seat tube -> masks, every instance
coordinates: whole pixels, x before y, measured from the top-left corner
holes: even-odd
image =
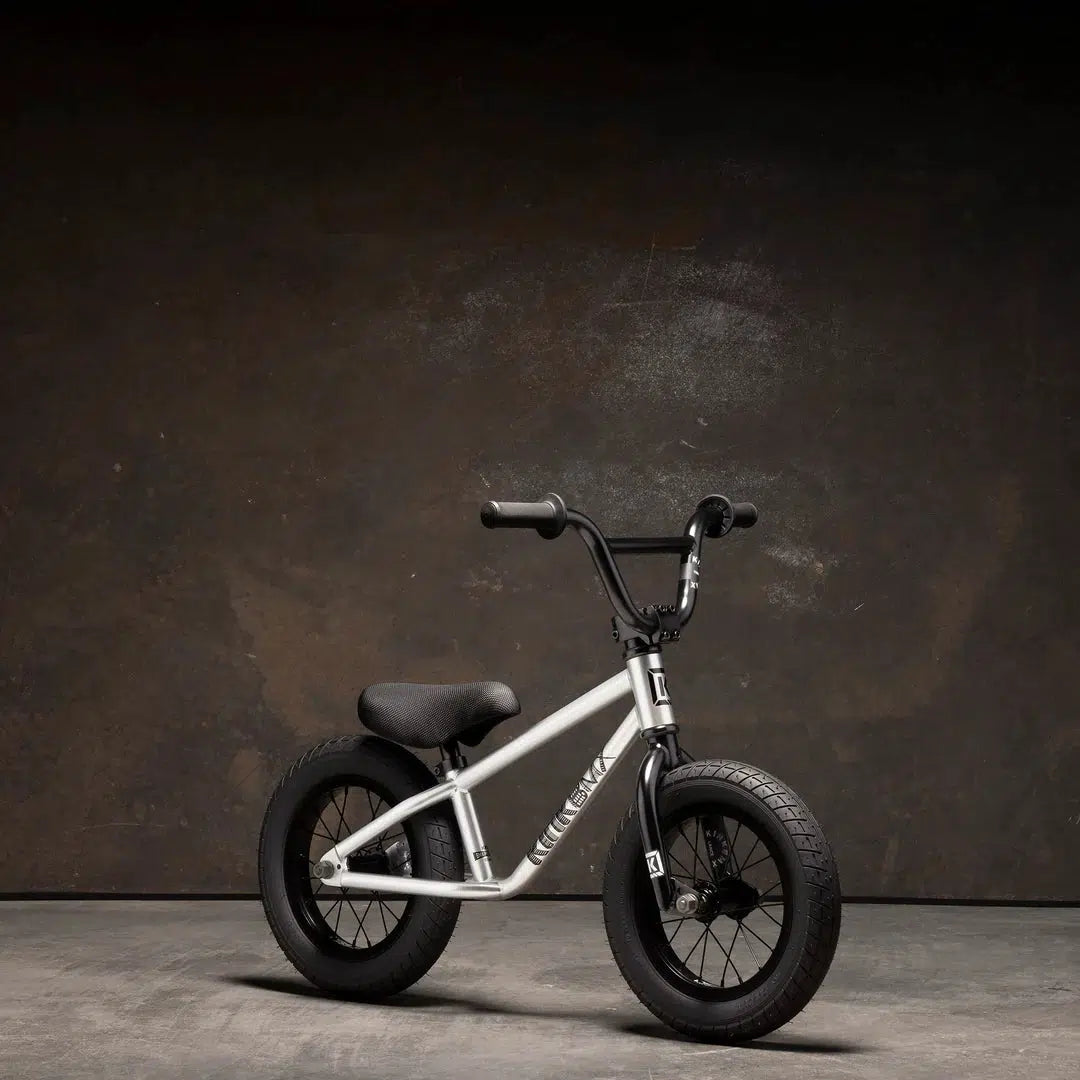
[[[475,882],[489,882],[494,875],[475,809],[470,790],[456,788],[450,797],[459,827],[465,856]],[[458,770],[449,770],[446,775],[452,783]]]
[[[638,716],[642,734],[647,735],[651,732],[678,729],[666,681],[666,676],[660,646],[655,646],[648,651],[628,657],[626,662],[631,681]]]

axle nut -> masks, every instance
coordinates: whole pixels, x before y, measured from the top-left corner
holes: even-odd
[[[678,914],[685,916],[691,916],[697,913],[699,902],[696,893],[687,891],[682,893],[676,898],[674,906]]]
[[[335,869],[333,864],[327,860],[323,860],[314,866],[312,873],[318,879],[326,879],[334,875]]]

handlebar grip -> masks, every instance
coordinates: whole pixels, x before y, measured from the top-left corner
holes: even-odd
[[[700,501],[695,511],[695,517],[702,515],[705,535],[711,538],[723,537],[733,528],[751,528],[758,520],[758,512],[753,503],[733,503],[724,495],[711,495]]]
[[[732,527],[739,528],[750,528],[758,521],[758,512],[754,504],[748,502],[732,503],[732,510],[733,516]]]
[[[481,508],[481,522],[487,528],[535,528],[541,537],[551,539],[560,535],[565,528],[567,509],[562,498],[555,494],[547,493],[540,502],[523,502],[487,501]]]

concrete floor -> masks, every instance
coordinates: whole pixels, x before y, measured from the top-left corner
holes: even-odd
[[[277,950],[256,902],[135,902],[10,902],[0,905],[0,1075],[4,1077],[200,1077],[327,1077],[429,1080],[445,1077],[675,1078],[744,1077],[963,1077],[1062,1080],[1080,1075],[1080,910],[850,906],[833,969],[815,1001],[786,1028],[752,1047],[714,1048],[682,1040],[653,1020],[624,986],[608,952],[598,903],[538,902],[466,905],[455,938],[432,974],[390,1005],[362,1005],[325,998],[297,976]]]

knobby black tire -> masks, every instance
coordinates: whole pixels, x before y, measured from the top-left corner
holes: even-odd
[[[313,984],[333,993],[374,1001],[402,991],[422,977],[437,960],[449,942],[459,914],[460,901],[435,897],[413,896],[402,919],[404,929],[388,947],[371,955],[347,956],[321,946],[306,929],[291,904],[284,865],[286,840],[294,817],[315,788],[335,781],[376,784],[389,795],[387,803],[396,803],[427,788],[434,781],[424,764],[404,751],[361,736],[345,736],[322,743],[301,756],[283,776],[268,803],[261,832],[258,858],[260,891],[267,920],[282,951],[299,972]],[[414,877],[463,881],[464,861],[457,825],[442,805],[409,817],[400,827],[408,838]]]
[[[785,863],[792,892],[792,926],[772,972],[759,986],[729,1000],[709,1000],[678,985],[654,960],[656,953],[643,943],[650,917],[655,918],[656,904],[645,866],[640,830],[635,806],[625,815],[610,849],[603,885],[604,918],[612,953],[628,985],[653,1015],[675,1030],[703,1041],[729,1043],[756,1039],[786,1024],[807,1005],[825,978],[836,949],[841,921],[841,893],[834,857],[821,828],[805,804],[788,787],[764,771],[738,762],[713,760],[682,765],[666,774],[657,793],[662,832],[666,821],[675,821],[680,808],[708,805],[720,813],[724,806],[737,807],[768,832]]]

